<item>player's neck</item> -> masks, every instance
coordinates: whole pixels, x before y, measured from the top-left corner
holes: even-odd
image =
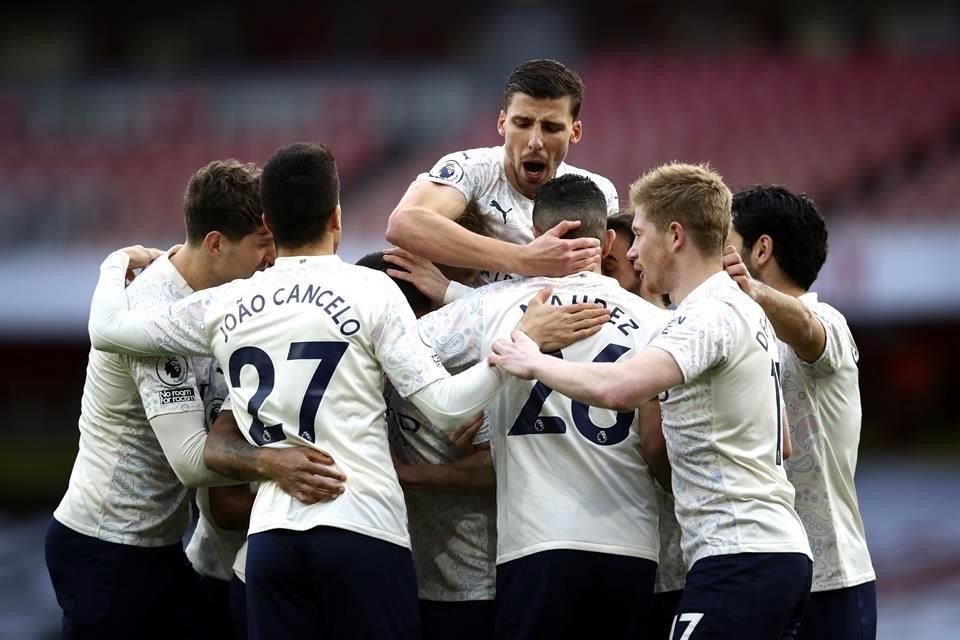
[[[319,256],[334,255],[336,252],[336,246],[332,236],[329,234],[322,239],[316,242],[294,247],[277,247],[277,257],[296,257]]]
[[[761,275],[760,281],[779,292],[792,297],[798,297],[807,291],[796,285],[787,278],[778,270],[769,270]]]
[[[206,253],[203,249],[186,244],[170,257],[170,261],[193,291],[199,291],[220,284],[211,280],[212,272],[206,258]]]
[[[684,261],[678,261],[675,268],[675,286],[668,292],[671,300],[675,305],[679,305],[690,293],[708,279],[723,270],[722,263],[720,256],[702,257],[698,254]]]

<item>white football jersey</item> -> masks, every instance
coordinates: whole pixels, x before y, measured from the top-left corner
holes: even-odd
[[[634,431],[637,411],[618,413],[577,403],[537,382],[513,378],[488,408],[494,431],[493,450],[497,481],[498,535],[497,564],[546,550],[572,549],[645,558],[658,561],[658,512],[652,477],[638,450],[639,437]],[[569,346],[556,356],[578,361],[614,362],[644,347],[666,322],[670,314],[623,290],[615,280],[595,273],[582,272],[563,278],[523,278],[487,286],[420,319],[420,334],[449,366],[462,366],[485,355],[496,338],[507,336],[519,321],[529,299],[549,284],[554,287],[551,304],[604,301],[613,317],[598,334]]]
[[[681,542],[682,536],[680,526],[675,515],[675,503],[672,495],[663,490],[659,485],[655,484],[659,510],[659,525],[660,553],[654,587],[654,593],[669,592],[684,589],[687,571],[682,552]]]
[[[480,211],[489,224],[494,238],[518,244],[527,244],[533,240],[533,224],[532,220],[533,200],[520,193],[509,183],[504,168],[505,151],[503,146],[479,148],[449,154],[440,159],[429,172],[420,174],[414,182],[427,181],[454,187],[463,194],[468,202],[476,200]],[[569,173],[586,176],[596,183],[607,199],[608,212],[611,216],[619,210],[619,202],[617,192],[612,182],[604,177],[561,162],[555,176],[561,176]],[[480,279],[484,284],[514,277],[510,274],[480,271]]]
[[[152,316],[143,328],[147,340],[164,352],[214,355],[226,374],[234,414],[243,434],[251,443],[262,446],[310,446],[328,452],[347,477],[345,492],[334,501],[304,505],[271,482],[261,483],[251,515],[250,534],[272,529],[307,530],[320,525],[341,528],[409,547],[404,500],[390,456],[386,430],[383,373],[404,397],[447,375],[435,354],[417,338],[416,319],[396,284],[383,273],[343,263],[336,255],[278,258],[274,267],[250,277],[197,293]]]
[[[663,393],[660,398],[663,428],[671,468],[677,518],[682,528],[682,549],[688,568],[703,557],[750,552],[795,552],[811,555],[803,527],[793,507],[794,492],[782,464],[781,391],[779,380],[779,357],[776,339],[763,310],[741,290],[725,272],[718,272],[697,287],[678,306],[670,322],[650,345],[668,351],[680,368],[685,381]]]
[[[190,519],[188,491],[181,483],[167,461],[149,420],[165,414],[198,412],[203,410],[198,382],[208,376],[210,361],[204,358],[192,359],[177,355],[143,358],[122,356],[91,349],[81,403],[79,448],[67,491],[53,516],[62,524],[82,534],[115,543],[146,547],[170,545],[179,541],[187,529]],[[145,309],[181,299],[193,291],[164,254],[141,273],[127,289],[129,305],[134,309]]]
[[[799,298],[822,323],[826,333],[825,350],[815,363],[806,363],[785,343],[779,343],[782,366],[782,385],[794,448],[792,458],[786,462],[787,473],[796,490],[795,506],[805,527],[814,558],[813,592],[850,587],[874,580],[875,576],[866,542],[854,481],[861,427],[861,409],[858,376],[858,350],[845,319],[839,311],[818,300],[816,293],[806,293]]]
[[[200,486],[196,491],[196,501],[199,515],[197,524],[185,551],[187,557],[196,572],[201,575],[229,581],[233,574],[233,565],[236,555],[246,538],[246,531],[225,530],[218,526],[211,515],[209,501],[209,488]],[[203,398],[205,427],[208,432],[228,395],[227,384],[222,370],[213,360],[206,382],[200,382],[199,387]]]
[[[496,503],[494,495],[453,495],[405,490],[412,552],[416,569],[420,599],[441,601],[493,600],[495,592]],[[439,464],[452,462],[460,457],[448,434],[431,423],[416,406],[388,385],[386,394],[388,429],[394,452],[401,462],[409,464]],[[485,423],[478,431],[472,442],[478,444],[490,441],[489,428]]]

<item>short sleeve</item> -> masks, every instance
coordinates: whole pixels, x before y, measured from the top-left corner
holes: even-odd
[[[474,364],[482,358],[484,335],[484,292],[478,291],[468,296],[455,301],[421,318],[418,323],[421,340],[435,350],[446,367],[454,371]]]
[[[703,301],[693,303],[677,311],[660,333],[651,341],[650,346],[660,348],[672,356],[681,370],[685,382],[689,383],[712,368],[725,363],[731,352],[735,341],[735,324],[732,310],[725,304],[714,301]]]
[[[385,276],[376,286],[381,286],[382,314],[371,335],[375,354],[384,372],[399,394],[405,398],[439,379],[449,376],[436,353],[420,340],[417,321],[412,310],[395,283]]]
[[[492,166],[487,155],[486,150],[481,150],[458,152],[445,155],[427,172],[419,174],[416,181],[427,181],[452,187],[461,192],[467,202],[476,199],[489,184],[492,178]]]
[[[825,377],[831,375],[841,368],[845,360],[851,361],[854,365],[858,362],[859,356],[857,347],[846,321],[839,312],[825,304],[812,304],[808,306],[814,315],[821,323],[824,329],[826,338],[824,350],[818,359],[812,363],[806,363],[799,359],[801,366],[811,372],[814,377]]]
[[[607,201],[607,206],[608,216],[616,215],[620,209],[619,197],[616,188],[610,180],[603,178],[601,181],[601,189]]]
[[[189,358],[178,355],[165,355],[160,357],[146,358],[129,358],[130,374],[136,385],[148,420],[167,414],[203,411],[204,407],[197,385],[196,373]]]

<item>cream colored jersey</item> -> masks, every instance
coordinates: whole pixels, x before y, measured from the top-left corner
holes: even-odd
[[[158,416],[175,413],[193,414],[189,419],[197,419],[196,413],[203,410],[198,380],[206,379],[211,362],[204,358],[192,359],[177,355],[142,358],[117,355],[91,349],[81,403],[79,448],[66,493],[53,515],[60,523],[82,534],[115,543],[147,547],[171,545],[179,541],[187,529],[190,519],[188,492],[169,465],[149,421]],[[130,308],[146,309],[178,300],[193,292],[167,257],[163,255],[137,277],[127,290]]]
[[[462,193],[467,201],[476,201],[481,214],[486,220],[493,231],[492,236],[501,240],[518,244],[527,244],[533,240],[533,224],[532,220],[533,200],[518,192],[508,181],[504,168],[505,149],[501,146],[486,148],[478,148],[449,154],[440,159],[430,171],[419,175],[414,182],[427,181],[453,187]],[[588,177],[601,189],[607,200],[608,214],[613,215],[619,210],[619,202],[617,192],[611,181],[604,177],[561,162],[557,170],[556,177],[571,173]],[[485,283],[498,281],[514,277],[513,275],[481,270],[480,279]]]
[[[405,490],[405,497],[408,510],[411,545],[417,576],[420,599],[440,601],[493,600],[495,593],[496,503],[493,494],[457,495]],[[386,392],[388,429],[393,450],[400,461],[407,464],[439,464],[452,462],[461,457],[446,432],[433,425],[412,402],[403,397],[389,384]],[[473,441],[477,445],[490,440],[489,429],[485,423],[478,431]]]
[[[405,397],[448,375],[433,352],[417,339],[416,319],[395,283],[383,273],[343,263],[337,256],[278,258],[274,267],[246,279],[198,292],[150,318],[142,327],[142,340],[170,353],[213,354],[226,373],[234,414],[243,434],[254,445],[280,447],[296,445],[318,448],[329,453],[348,478],[344,493],[334,501],[304,505],[269,481],[260,486],[251,515],[250,534],[272,529],[307,530],[320,525],[341,528],[409,547],[405,505],[388,448],[383,381],[384,372],[401,395]]]
[[[216,524],[211,514],[209,500],[209,488],[200,486],[196,491],[196,502],[199,514],[197,524],[184,552],[196,572],[201,575],[229,581],[233,574],[233,565],[237,552],[246,540],[246,531],[224,530]],[[200,382],[201,394],[203,398],[205,429],[209,431],[228,395],[228,389],[222,369],[213,362],[206,382]]]
[[[787,344],[779,342],[782,367],[782,385],[794,448],[792,457],[786,464],[787,473],[796,490],[795,506],[805,527],[814,558],[813,592],[850,587],[874,580],[875,576],[866,542],[854,481],[861,427],[861,409],[858,376],[858,350],[845,319],[836,309],[818,300],[816,293],[806,293],[799,298],[822,323],[826,334],[826,346],[820,357],[813,363],[803,362]]]
[[[659,485],[655,485],[659,509],[659,530],[660,548],[659,561],[654,586],[654,593],[669,592],[684,589],[687,570],[683,557],[681,543],[682,536],[681,529],[675,514],[675,503],[672,495],[661,489]]]
[[[513,378],[488,408],[494,430],[493,449],[497,482],[498,535],[497,564],[546,550],[571,549],[637,557],[658,561],[657,505],[652,477],[637,448],[639,437],[634,431],[637,411],[620,413],[579,404],[538,382]],[[602,301],[611,311],[611,321],[597,334],[564,349],[557,357],[578,361],[611,362],[628,357],[647,344],[667,320],[670,314],[623,290],[614,279],[586,272],[560,278],[521,278],[484,287],[420,319],[420,334],[448,366],[462,366],[485,355],[496,338],[507,336],[517,324],[530,297],[550,284],[554,289],[551,304]]]
[[[794,490],[787,478],[782,459],[782,407],[777,341],[762,309],[739,289],[724,271],[705,280],[678,305],[672,320],[650,344],[671,354],[682,372],[685,381],[660,395],[663,429],[670,461],[677,518],[682,528],[682,549],[688,568],[703,557],[750,552],[793,552],[811,554],[801,522],[793,508]]]

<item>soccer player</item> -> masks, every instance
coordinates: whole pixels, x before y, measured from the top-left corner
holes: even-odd
[[[496,638],[631,637],[640,631],[652,591],[658,553],[657,508],[652,479],[637,447],[637,406],[619,413],[594,409],[552,391],[548,384],[514,381],[488,408],[494,428],[493,452],[496,470],[498,523]],[[613,362],[643,347],[667,322],[667,313],[623,290],[615,281],[599,274],[599,264],[563,278],[521,278],[484,287],[420,319],[420,333],[449,366],[462,366],[483,356],[496,336],[516,325],[533,293],[552,285],[551,304],[603,301],[611,318],[596,334],[546,357],[581,362]],[[614,233],[606,231],[607,203],[602,190],[585,176],[564,175],[546,183],[537,194],[532,220],[536,230],[550,229],[566,219],[581,222],[573,236],[596,238],[607,252]],[[648,403],[642,418],[660,420],[655,403]]]
[[[190,610],[196,603],[189,586],[195,582],[180,543],[190,519],[188,487],[207,482],[230,482],[205,468],[200,458],[205,436],[204,420],[216,394],[207,394],[209,380],[215,375],[210,360],[174,356],[132,357],[110,354],[94,348],[90,352],[81,406],[79,451],[66,492],[49,525],[46,540],[46,558],[53,586],[63,612],[62,631],[63,638],[121,638],[138,628],[169,637],[187,637],[175,613]],[[128,288],[131,308],[142,309],[179,300],[188,294],[237,278],[245,277],[273,262],[275,252],[271,233],[262,225],[259,192],[260,171],[254,165],[218,160],[194,173],[184,195],[186,242],[182,248],[159,256]],[[274,463],[297,452],[273,452]]]
[[[453,430],[489,402],[502,386],[502,376],[483,362],[452,378],[417,336],[416,321],[398,288],[385,274],[343,263],[335,254],[342,233],[338,175],[332,153],[320,144],[294,144],[277,151],[264,166],[261,189],[264,222],[276,241],[278,256],[275,266],[252,277],[198,293],[149,314],[128,310],[121,281],[129,256],[115,252],[104,262],[91,310],[90,331],[95,345],[135,353],[167,352],[214,356],[227,374],[234,417],[250,442],[268,448],[298,445],[329,451],[349,479],[337,500],[305,505],[270,481],[261,483],[251,516],[245,573],[250,638],[289,638],[328,633],[331,637],[408,638],[419,636],[416,585],[402,494],[390,456],[384,419],[383,374],[434,423]],[[223,473],[229,471],[206,454],[206,462]],[[214,447],[218,431],[213,430],[205,448]]]
[[[663,455],[664,440],[658,422],[640,433],[640,445],[646,461],[659,481],[655,488],[659,510],[659,525],[660,552],[651,607],[647,620],[645,637],[659,640],[669,638],[673,619],[681,596],[687,573],[681,550],[681,530],[675,514],[674,496],[662,487],[670,487],[670,468]],[[634,242],[635,238],[632,228],[633,212],[625,210],[607,219],[607,228],[616,234],[610,250],[603,259],[601,266],[603,274],[616,279],[623,288],[641,297],[652,304],[661,308],[667,308],[669,298],[650,289],[649,282],[638,269],[628,253]]]
[[[631,252],[654,290],[667,292],[678,305],[670,322],[649,346],[617,362],[577,362],[545,356],[520,332],[495,343],[490,361],[521,377],[532,380],[585,404],[628,411],[659,395],[684,556],[690,568],[671,634],[674,640],[727,637],[764,640],[787,637],[797,629],[809,592],[812,569],[810,551],[801,521],[793,509],[794,493],[782,465],[785,441],[776,338],[760,306],[743,294],[723,269],[721,256],[731,217],[731,194],[720,177],[706,166],[673,163],[652,170],[631,186],[631,204],[635,210],[634,231],[637,237]]]
[[[567,165],[564,161],[570,145],[579,142],[583,130],[579,117],[585,87],[576,73],[554,60],[532,60],[515,67],[505,86],[503,107],[498,117],[497,130],[504,139],[504,146],[473,149],[446,155],[428,172],[418,176],[389,217],[386,237],[389,242],[439,264],[481,269],[483,282],[500,281],[514,274],[563,276],[585,268],[599,260],[600,250],[597,240],[587,237],[568,239],[563,236],[575,223],[565,222],[533,239],[531,214],[534,197],[541,186],[554,177],[571,173],[588,176],[603,190],[609,213],[618,210],[616,189],[608,179]],[[469,202],[475,200],[493,229],[492,238],[473,233],[456,224]]]
[[[811,199],[778,186],[756,186],[733,196],[733,227],[725,260],[726,269],[744,291],[763,308],[777,336],[781,362],[782,387],[795,451],[785,468],[796,491],[796,509],[804,523],[811,548],[816,550],[810,601],[798,637],[812,640],[875,639],[877,622],[875,577],[858,507],[854,480],[861,426],[861,411],[858,378],[858,350],[844,316],[809,290],[827,256],[828,233],[823,219]]]

